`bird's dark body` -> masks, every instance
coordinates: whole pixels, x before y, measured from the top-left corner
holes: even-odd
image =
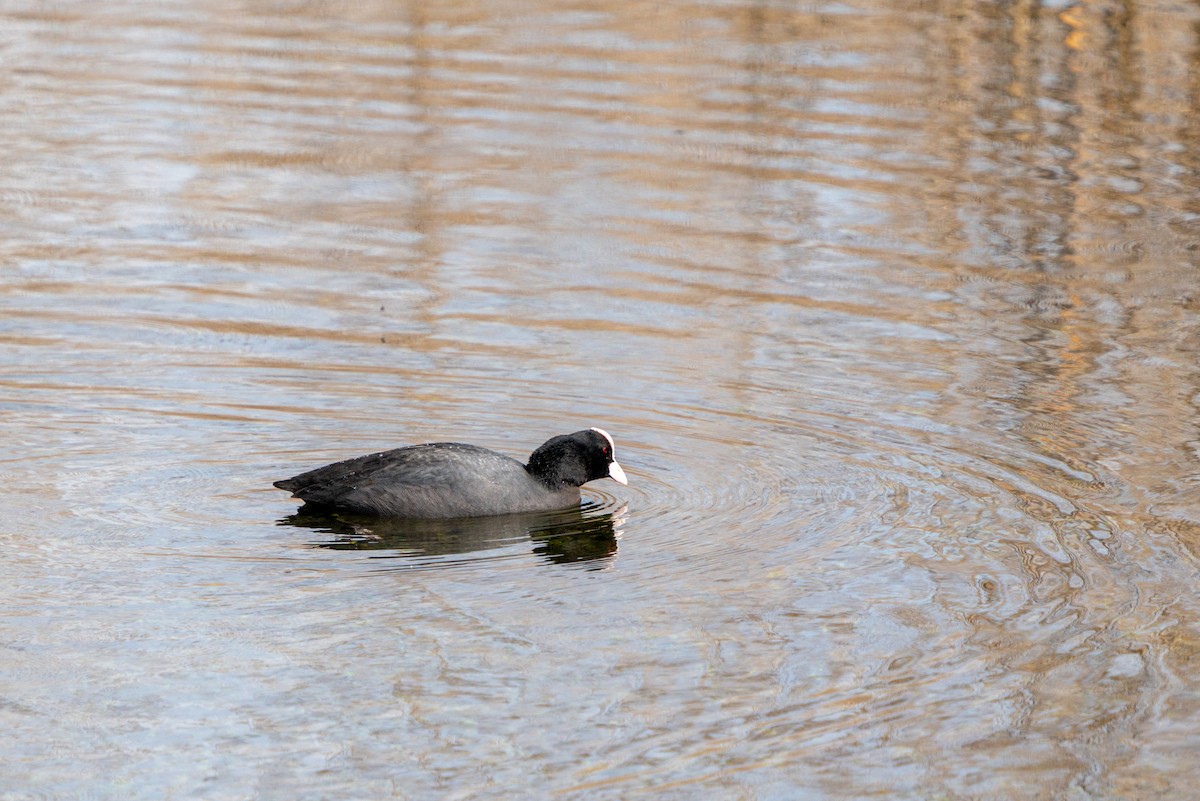
[[[565,486],[551,489],[529,473],[520,461],[484,448],[460,443],[432,443],[395,449],[342,461],[275,483],[276,487],[289,491],[309,504],[362,514],[410,518],[469,517],[518,512],[531,512],[565,508],[581,502],[579,487]]]

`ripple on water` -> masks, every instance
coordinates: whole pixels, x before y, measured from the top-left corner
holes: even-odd
[[[156,374],[134,370],[126,379],[133,387],[114,387],[97,411],[114,418],[109,439],[93,442],[53,477],[77,513],[113,530],[222,520],[221,506],[255,492],[270,493],[269,480],[296,468],[401,444],[448,440],[476,442],[521,458],[548,435],[596,424],[611,431],[632,483],[626,488],[599,482],[585,488],[584,516],[609,517],[615,535],[620,517],[637,523],[637,547],[648,566],[686,560],[690,576],[718,574],[731,562],[752,553],[802,564],[865,540],[904,551],[920,543],[926,554],[974,551],[981,562],[996,542],[1020,540],[1062,566],[1076,559],[1057,523],[1074,512],[1067,495],[1043,481],[1048,466],[1076,482],[1093,478],[1090,468],[1030,463],[1028,456],[963,430],[910,415],[903,423],[853,415],[819,395],[810,408],[787,409],[771,386],[737,388],[737,409],[675,402],[644,410],[637,385],[609,387],[601,398],[580,388],[569,370],[559,379],[521,380],[504,371],[413,369],[381,364],[308,363],[285,356],[240,355],[229,373],[240,382],[246,368],[262,375],[261,383],[245,382],[247,393],[267,383],[277,387],[276,402],[263,404],[260,396],[226,397],[217,408],[186,388],[155,383]],[[568,561],[568,522],[531,549],[535,525],[467,526],[456,532],[381,530],[378,524],[342,521],[327,526],[326,549],[370,552],[373,571],[381,558],[401,560],[407,569],[436,569],[484,560],[499,565],[535,553],[549,561]],[[245,459],[200,459],[192,455],[221,442],[233,454],[243,451],[254,441],[262,464],[247,476]],[[611,564],[618,536],[577,548],[576,561]],[[940,517],[948,527],[978,532],[951,541],[935,526],[904,527],[904,521]],[[95,387],[63,386],[44,395],[89,392],[96,399]],[[189,409],[169,402],[180,391],[196,402]],[[987,530],[1019,533],[987,544]],[[380,420],[379,408],[395,409],[394,418]],[[213,319],[205,330],[221,331],[225,325]]]

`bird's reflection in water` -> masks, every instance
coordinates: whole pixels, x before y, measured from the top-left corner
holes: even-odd
[[[389,554],[379,554],[377,558],[421,559],[425,566],[434,567],[428,558],[491,551],[525,541],[532,542],[532,552],[550,563],[591,563],[592,570],[607,567],[616,555],[625,506],[615,511],[596,504],[585,505],[562,511],[469,518],[424,520],[373,518],[302,508],[296,513],[279,520],[278,524],[308,529],[325,536],[310,543],[315,547],[343,550],[394,551]]]

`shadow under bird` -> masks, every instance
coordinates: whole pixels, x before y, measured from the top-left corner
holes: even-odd
[[[566,508],[581,503],[580,485],[604,477],[627,485],[624,471],[615,459],[613,438],[602,429],[593,428],[551,438],[533,452],[527,465],[507,456],[478,446],[459,443],[433,443],[403,447],[331,464],[273,483],[315,508],[384,517],[413,518],[450,518],[547,511]]]

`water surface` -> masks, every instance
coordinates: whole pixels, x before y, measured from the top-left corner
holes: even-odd
[[[0,600],[0,798],[495,798],[682,799],[1171,798],[1198,781],[1200,390],[1198,9],[1169,3],[955,6],[925,3],[439,4],[7,3],[0,10],[0,232],[0,485]],[[631,484],[594,483],[578,513],[442,525],[303,519],[270,481],[338,459],[418,441],[468,441],[522,458],[549,436],[595,425],[612,431]]]

